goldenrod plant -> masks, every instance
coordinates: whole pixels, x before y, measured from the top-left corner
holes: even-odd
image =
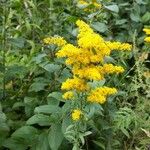
[[[76,23],[79,29],[79,32],[77,38],[76,45],[71,44],[65,41],[63,37],[50,37],[43,39],[44,43],[49,45],[54,44],[61,48],[55,53],[58,58],[65,57],[65,62],[67,66],[71,67],[72,74],[72,78],[67,79],[66,81],[62,83],[61,90],[68,91],[63,94],[63,98],[68,101],[71,105],[72,120],[75,121],[75,125],[77,132],[75,132],[75,136],[74,147],[80,148],[81,139],[78,135],[80,131],[80,127],[80,122],[85,121],[85,125],[89,119],[87,116],[91,113],[86,110],[88,105],[95,103],[99,105],[106,103],[107,97],[117,93],[117,89],[113,87],[101,86],[97,86],[93,88],[91,85],[96,81],[100,81],[105,80],[105,75],[114,74],[118,74],[124,72],[124,67],[118,66],[105,62],[105,57],[110,56],[113,50],[129,51],[133,48],[130,44],[104,40],[102,36],[94,32],[90,26],[81,20],[77,20]],[[82,144],[84,143],[82,140]],[[78,121],[79,123],[76,123]]]
[[[149,101],[150,97],[150,92],[149,52],[150,48],[149,39],[150,11],[150,0],[114,0],[28,0],[0,0],[0,105],[0,150],[78,150],[82,149],[87,150],[145,150],[149,149],[150,139],[150,105]]]

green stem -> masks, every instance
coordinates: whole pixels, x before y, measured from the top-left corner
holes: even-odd
[[[6,54],[5,56],[6,50],[6,18],[7,14],[6,9],[7,5],[5,3],[4,5],[3,8],[4,6],[3,13],[4,15],[3,24],[2,39],[3,39],[2,42],[3,56],[3,69],[4,67],[3,72],[3,100],[5,100],[6,93],[5,90],[6,92],[6,87],[5,83],[6,79],[5,77],[6,69]]]

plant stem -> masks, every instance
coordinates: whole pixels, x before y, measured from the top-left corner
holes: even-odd
[[[3,24],[2,39],[2,43],[3,57],[3,94],[2,99],[5,100],[6,94],[5,90],[6,91],[5,79],[6,80],[5,76],[6,70],[6,54],[5,56],[6,50],[6,18],[7,14],[6,10],[7,4],[4,4],[3,9],[4,19],[3,20]]]

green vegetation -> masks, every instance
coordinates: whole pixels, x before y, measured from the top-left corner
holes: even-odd
[[[75,0],[1,0],[0,3],[0,99],[0,150],[81,150],[148,150],[150,147],[150,84],[149,57],[150,43],[144,42],[145,34],[142,29],[150,27],[150,0],[97,0],[97,3],[101,4],[101,8],[96,8],[96,6],[88,1],[88,4],[82,4]],[[51,36],[62,36],[69,43],[76,44],[76,38],[78,34],[78,29],[76,25],[76,20],[83,20],[98,34],[102,35],[105,40],[110,41],[118,41],[124,43],[128,43],[132,45],[132,51],[114,51],[110,56],[106,57],[106,62],[121,66],[126,70],[121,74],[113,74],[108,76],[105,84],[104,80],[91,83],[95,87],[102,86],[106,84],[118,90],[118,93],[107,98],[107,102],[103,104],[93,104],[89,103],[86,107],[88,117],[78,122],[72,120],[71,116],[72,108],[70,101],[62,98],[64,91],[61,90],[62,83],[67,79],[72,77],[71,67],[65,64],[64,58],[57,58],[55,54],[59,49],[54,45],[48,45],[44,44],[43,39]]]

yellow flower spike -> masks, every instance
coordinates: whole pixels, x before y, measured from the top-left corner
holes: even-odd
[[[76,121],[80,120],[82,113],[83,112],[79,109],[75,109],[74,111],[73,109],[72,116],[72,120]]]
[[[55,44],[59,46],[64,46],[67,42],[63,39],[65,38],[61,37],[57,36],[59,37],[50,37],[43,39],[43,42],[48,45],[53,44]]]
[[[74,98],[74,93],[71,91],[67,91],[69,92],[64,93],[62,97],[66,100],[69,100]]]
[[[132,49],[132,45],[128,44],[128,43],[114,42],[107,41],[105,42],[108,47],[112,50],[126,50],[130,51]]]
[[[76,78],[71,79],[67,79],[66,81],[62,83],[61,89],[64,90],[73,90],[74,89],[78,91],[85,91],[89,89],[89,88],[86,82],[85,81],[85,80],[75,77]]]
[[[115,66],[111,64],[104,64],[102,68],[101,67],[101,72],[102,70],[103,74],[108,73],[106,74],[113,73],[118,73],[116,74],[120,73],[123,73],[124,71],[123,67],[119,66]]]
[[[117,93],[117,90],[115,88],[111,88],[107,87],[103,86],[105,87],[100,87],[95,89],[90,92],[88,98],[87,96],[87,101],[91,102],[98,103],[102,104],[106,102],[106,99],[108,95],[111,95]]]
[[[74,72],[72,73],[80,77],[81,78],[83,78],[91,80],[102,80],[104,78],[102,74],[100,72],[98,67],[94,66],[88,66],[81,68],[79,68],[75,67],[77,68],[74,67],[72,71]]]
[[[72,69],[73,77],[72,79],[68,79],[64,82],[62,84],[61,89],[69,92],[64,93],[63,98],[66,99],[73,99],[74,96],[72,90],[73,90],[78,93],[80,93],[84,92],[87,96],[87,101],[95,103],[99,103],[102,104],[106,102],[107,96],[112,95],[110,94],[114,94],[118,91],[114,88],[104,87],[100,87],[93,90],[92,91],[89,83],[88,85],[89,80],[102,80],[105,78],[105,74],[115,73],[118,74],[123,72],[125,70],[120,66],[116,66],[112,64],[104,64],[104,62],[105,56],[109,56],[110,55],[112,50],[126,50],[128,51],[132,49],[131,45],[127,43],[116,42],[106,41],[105,40],[102,36],[93,31],[93,29],[87,24],[83,21],[81,20],[77,20],[76,24],[78,25],[79,31],[77,38],[77,45],[74,45],[66,42],[63,38],[59,37],[49,38],[43,40],[47,44],[58,44],[58,46],[62,46],[61,48],[56,54],[57,57],[66,57],[65,61],[66,65],[70,65]],[[72,120],[77,120],[80,118],[80,114],[75,111],[72,114],[72,118],[77,118]],[[92,3],[96,3],[96,0],[93,0]],[[149,36],[146,40],[147,41],[149,40]]]

